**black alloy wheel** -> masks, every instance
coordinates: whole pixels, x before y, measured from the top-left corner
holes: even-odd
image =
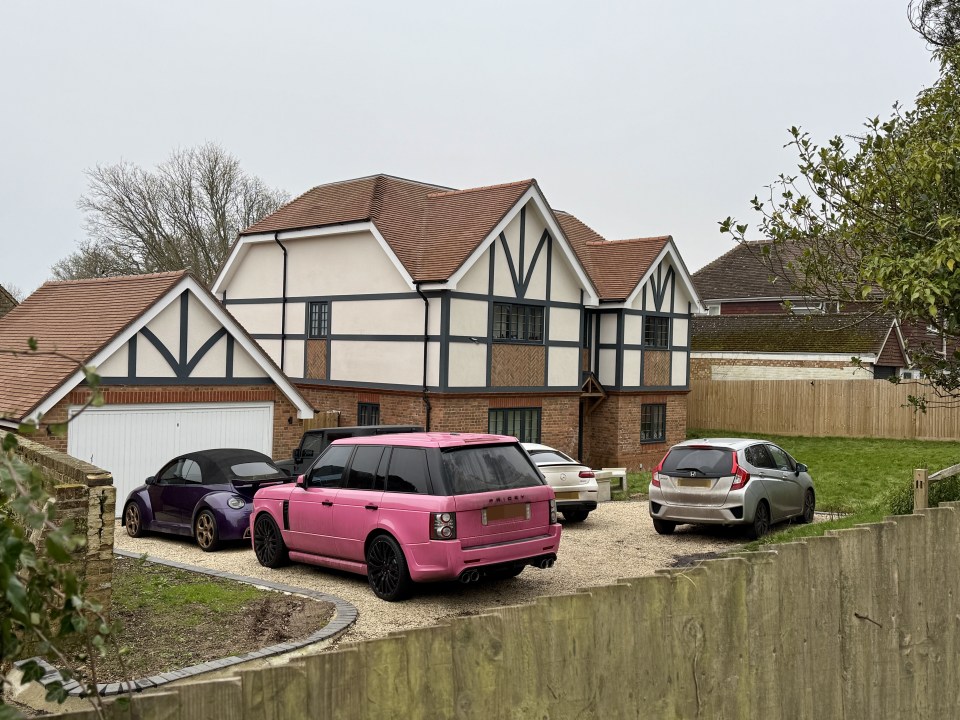
[[[130,537],[137,538],[142,537],[145,533],[143,528],[141,515],[139,507],[134,501],[127,504],[124,513],[124,523],[127,533]]]
[[[261,565],[271,568],[279,568],[288,561],[288,552],[279,529],[272,517],[268,513],[263,513],[255,520],[253,538],[253,545],[256,556]]]
[[[802,513],[800,517],[800,522],[804,524],[808,524],[813,522],[815,513],[815,495],[813,489],[808,489],[805,494],[804,499],[804,503]]]
[[[370,544],[366,553],[367,574],[369,586],[377,597],[389,601],[396,601],[405,598],[410,590],[411,582],[405,558],[401,549],[394,538],[388,535],[378,535]]]
[[[757,506],[753,523],[748,529],[748,534],[751,540],[755,540],[761,538],[769,532],[771,523],[770,518],[770,511],[766,501],[760,501]]]

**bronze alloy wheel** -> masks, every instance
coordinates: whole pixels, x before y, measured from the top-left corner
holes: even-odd
[[[143,533],[141,516],[139,506],[134,502],[130,502],[127,506],[124,515],[124,524],[127,532],[130,537],[140,537]]]
[[[215,519],[212,513],[208,510],[203,510],[197,517],[195,525],[195,536],[198,544],[203,551],[211,551],[216,550],[219,545],[219,534]]]

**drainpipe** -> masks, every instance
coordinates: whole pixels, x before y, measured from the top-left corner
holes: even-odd
[[[279,240],[279,232],[275,232],[274,239],[283,252],[282,298],[281,333],[281,341],[280,368],[282,372],[285,372],[285,349],[286,331],[285,333],[286,321],[287,287],[287,263],[288,257],[287,250],[283,244]]]
[[[422,291],[419,283],[415,283],[416,291],[424,301],[424,328],[422,389],[425,411],[425,430],[430,432],[431,405],[427,387],[427,367],[429,335],[429,301],[426,295]]]

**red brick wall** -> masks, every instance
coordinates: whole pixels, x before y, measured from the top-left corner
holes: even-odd
[[[657,464],[670,446],[685,439],[687,398],[687,393],[635,393],[631,394],[611,393],[585,420],[585,445],[584,460],[594,467],[626,467],[631,470],[637,470],[641,465],[648,470]],[[666,438],[664,442],[641,443],[641,405],[648,404],[666,403]]]

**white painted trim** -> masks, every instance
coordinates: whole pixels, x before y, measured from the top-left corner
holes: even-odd
[[[273,409],[274,403],[267,401],[228,401],[224,402],[178,403],[151,403],[106,405],[98,407],[85,409],[80,405],[69,405],[68,410],[68,418],[72,418],[82,410],[86,413],[97,414],[116,412],[121,412],[125,410],[146,411],[182,411],[245,407],[253,407],[261,409]]]
[[[210,294],[189,275],[185,276],[139,318],[119,334],[85,364],[97,366],[116,352],[181,294],[185,289],[189,290],[200,302],[223,326],[234,337],[234,341],[246,351],[284,394],[297,407],[299,419],[313,418],[314,410],[286,377],[266,357],[264,352]],[[50,396],[33,409],[24,419],[35,421],[38,415],[47,413],[84,379],[84,371],[78,370],[58,387]],[[170,385],[177,385],[177,378],[170,378]]]
[[[829,362],[848,361],[857,355],[846,353],[786,353],[764,352],[737,352],[702,351],[690,353],[691,359],[707,359],[793,361],[822,361]],[[863,363],[875,363],[877,355],[871,353],[858,355]]]
[[[544,218],[548,229],[572,267],[587,295],[584,300],[584,306],[598,306],[599,297],[597,292],[563,232],[555,221],[553,213],[536,184],[533,184],[520,198],[491,232],[448,279],[441,289],[455,290],[458,283],[470,269],[496,240],[506,227],[526,204],[532,200]]]
[[[683,260],[672,239],[669,239],[648,270],[636,285],[631,293],[623,303],[615,303],[605,307],[617,308],[621,307],[628,308],[632,306],[645,284],[652,276],[654,272],[663,260],[669,255],[672,260],[677,272],[684,284],[686,290],[692,301],[692,312],[696,314],[705,312],[705,307],[694,285]]]
[[[254,234],[240,237],[227,261],[217,277],[210,291],[216,295],[222,293],[222,288],[233,276],[233,267],[243,256],[250,245],[275,242],[275,237],[281,241],[324,237],[325,236],[357,233],[369,231],[374,236],[381,248],[401,275],[410,289],[415,290],[414,282],[411,276],[373,222],[366,221],[339,225],[332,225],[309,229]]]
[[[0,428],[4,428],[10,430],[16,431],[19,429],[20,423],[13,422],[5,420],[0,420]]]

